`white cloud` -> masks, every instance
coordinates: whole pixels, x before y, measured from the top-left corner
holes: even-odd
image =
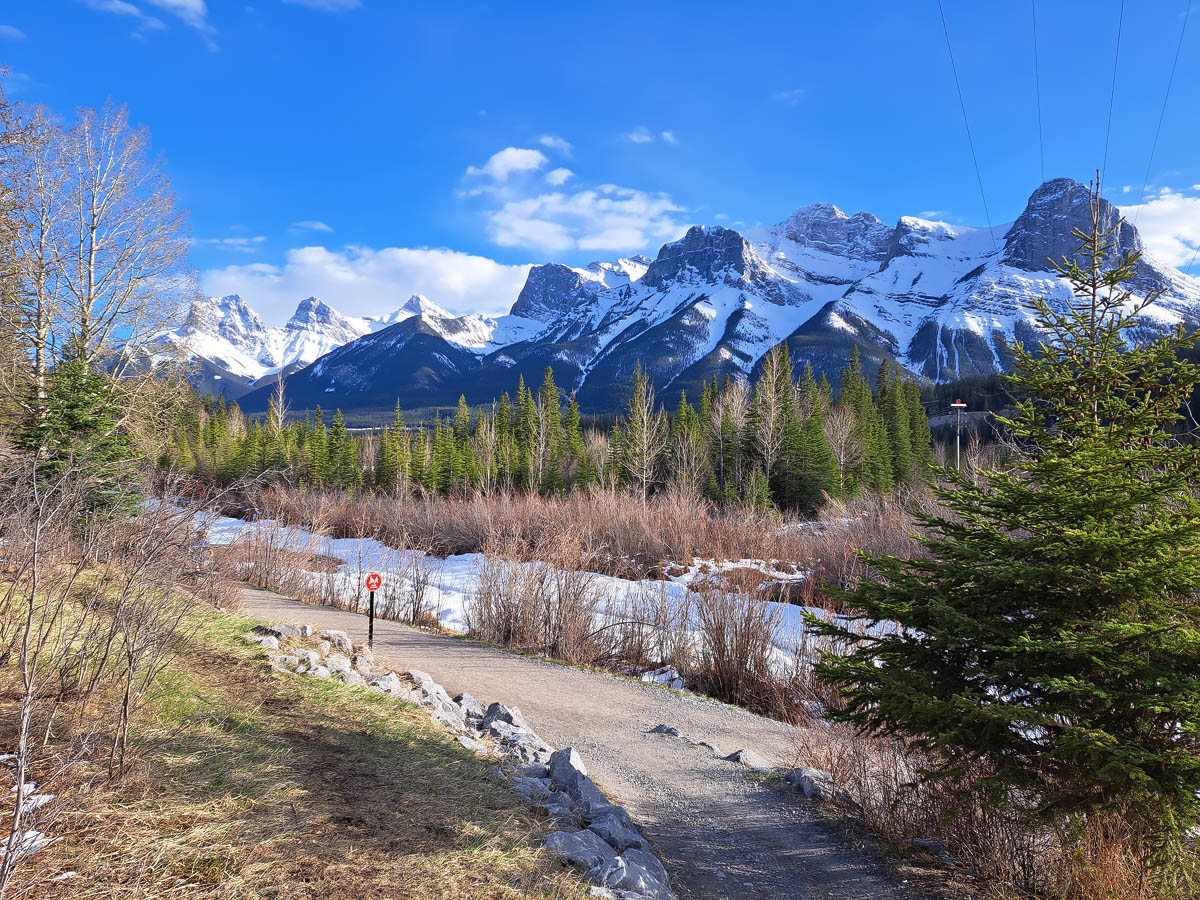
[[[679,143],[676,135],[671,131],[662,131],[661,136],[663,141],[672,145],[676,145]]]
[[[205,0],[147,0],[150,4],[166,11],[176,16],[186,25],[196,31],[201,35],[210,51],[216,52],[218,48],[214,40],[217,30],[207,21],[208,12]]]
[[[543,135],[537,139],[541,145],[559,152],[566,156],[570,156],[572,151],[572,145],[567,141],[559,136],[551,135]]]
[[[1163,187],[1157,195],[1141,204],[1122,207],[1121,212],[1138,230],[1148,251],[1161,261],[1176,267],[1187,266],[1195,257],[1200,244],[1200,186],[1193,186],[1190,194]]]
[[[552,170],[545,175],[545,181],[553,186],[561,186],[575,174],[569,169],[560,167]]]
[[[245,253],[256,253],[259,245],[266,241],[265,236],[239,237],[209,238],[201,238],[195,239],[195,243],[201,245],[229,251]]]
[[[20,94],[32,88],[40,86],[28,73],[10,70],[5,75],[3,79],[3,85],[7,92],[12,95]]]
[[[291,223],[289,230],[294,231],[313,231],[331,233],[335,230],[323,221],[315,220],[304,220]]]
[[[138,29],[133,36],[141,36],[144,32],[162,30],[167,26],[158,18],[145,13],[135,5],[124,0],[78,0],[85,6],[96,11],[122,16],[130,17],[136,20],[138,24]]]
[[[796,105],[805,94],[805,90],[801,88],[795,88],[777,92],[772,97],[773,101],[789,105]]]
[[[488,214],[489,236],[500,246],[535,248],[550,251],[586,250],[599,251],[635,251],[653,249],[654,244],[677,238],[686,231],[686,225],[675,216],[685,210],[664,193],[655,193],[607,184],[570,192],[545,193],[509,200]]]
[[[538,150],[522,148],[509,147],[493,154],[482,167],[469,166],[465,173],[469,175],[487,175],[497,181],[506,181],[511,174],[533,171],[541,168],[547,164],[548,158]]]
[[[631,142],[635,144],[641,144],[653,142],[655,138],[653,134],[644,126],[640,126],[631,132],[626,133],[624,137]]]
[[[207,295],[221,296],[238,292],[269,321],[281,322],[289,316],[300,298],[316,295],[347,315],[377,315],[394,311],[413,293],[421,293],[456,313],[480,312],[495,315],[507,313],[525,281],[530,265],[505,265],[488,258],[446,249],[348,247],[339,251],[315,246],[290,249],[282,266],[258,263],[211,269],[201,274],[201,287]]]
[[[0,39],[15,40],[17,41],[26,39],[26,34],[17,27],[10,25],[0,25]]]
[[[362,0],[283,0],[287,3],[303,6],[319,11],[330,12],[344,12],[359,8]]]
[[[918,211],[918,217],[929,220],[940,220],[949,215],[949,211],[937,209],[928,209],[930,210]]]

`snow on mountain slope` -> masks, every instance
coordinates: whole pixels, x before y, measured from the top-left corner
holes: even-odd
[[[596,411],[619,407],[635,367],[643,365],[661,391],[694,393],[706,379],[753,374],[770,348],[784,342],[798,367],[809,364],[835,382],[854,351],[872,375],[885,359],[896,361],[917,378],[935,381],[1008,369],[1006,342],[1035,339],[1028,304],[1039,296],[1060,304],[1071,296],[1046,259],[1074,253],[1078,244],[1071,231],[1088,225],[1088,189],[1069,179],[1053,179],[1036,188],[1016,221],[987,230],[904,216],[891,226],[865,211],[849,215],[829,203],[804,206],[777,225],[739,232],[721,227],[693,227],[682,239],[663,245],[654,260],[641,256],[574,267],[555,263],[533,266],[508,316],[452,315],[418,294],[388,317],[354,320],[339,316],[317,300],[300,304],[291,339],[276,347],[272,333],[237,297],[213,301],[193,315],[196,352],[250,378],[290,363],[293,370],[327,347],[321,362],[289,378],[297,403],[319,399],[325,406],[389,408],[397,397],[410,408],[453,403],[461,392],[473,403],[488,402],[522,378],[535,385],[551,365],[561,386],[578,391],[581,406]],[[1177,323],[1200,327],[1200,282],[1145,255],[1132,285],[1136,293],[1164,292],[1141,326],[1146,334]],[[1116,236],[1116,252],[1143,249],[1136,229],[1126,222]],[[1102,221],[1114,225],[1120,211],[1101,200]],[[266,396],[260,389],[248,401],[250,410]]]

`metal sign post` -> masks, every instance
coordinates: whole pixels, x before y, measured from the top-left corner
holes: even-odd
[[[957,415],[956,430],[956,470],[961,472],[961,437],[962,413],[966,406],[959,398],[951,404],[951,408],[956,410]]]
[[[380,575],[376,573],[370,573],[365,580],[365,585],[369,593],[368,628],[368,645],[373,646],[373,637],[375,610],[375,592],[380,588],[382,579]]]

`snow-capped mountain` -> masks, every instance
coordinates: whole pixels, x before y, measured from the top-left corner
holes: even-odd
[[[808,363],[835,382],[855,347],[870,373],[885,359],[894,359],[918,379],[937,381],[1006,369],[1005,341],[1032,336],[1028,303],[1038,296],[1062,302],[1070,295],[1047,261],[1075,252],[1071,229],[1088,224],[1088,188],[1066,178],[1041,184],[1017,221],[988,230],[904,216],[892,227],[865,211],[849,215],[828,203],[802,207],[778,225],[739,232],[721,227],[692,227],[682,239],[664,245],[654,260],[641,256],[577,268],[553,263],[533,267],[507,316],[452,315],[418,294],[387,318],[350,320],[321,305],[320,315],[302,305],[293,320],[311,340],[284,344],[304,352],[264,354],[273,334],[243,303],[222,299],[222,314],[196,328],[202,355],[216,362],[252,356],[260,366],[293,367],[286,384],[292,408],[339,407],[345,410],[388,410],[398,398],[406,408],[453,404],[460,393],[476,404],[513,389],[519,375],[535,385],[550,365],[560,386],[576,391],[585,409],[610,410],[621,405],[631,374],[640,362],[653,377],[661,396],[696,393],[704,380],[751,374],[769,348],[785,342],[798,366]],[[1200,325],[1200,282],[1145,256],[1133,285],[1137,292],[1166,291],[1146,326]],[[1125,223],[1114,252],[1142,248],[1136,229]],[[268,390],[262,387],[244,398],[249,411],[265,407]],[[1104,222],[1114,222],[1120,212],[1101,200]],[[305,368],[313,354],[325,340],[329,351]]]

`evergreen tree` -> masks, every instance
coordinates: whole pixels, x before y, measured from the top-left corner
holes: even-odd
[[[1200,817],[1200,522],[1200,449],[1175,437],[1181,406],[1200,380],[1200,369],[1180,356],[1197,342],[1180,329],[1149,342],[1126,343],[1126,333],[1159,291],[1138,302],[1122,285],[1136,273],[1137,252],[1114,258],[1112,236],[1121,223],[1102,229],[1099,195],[1093,194],[1091,232],[1075,231],[1082,244],[1075,258],[1057,266],[1078,299],[1061,312],[1040,300],[1033,309],[1048,340],[1034,349],[1013,345],[1015,413],[1001,421],[1020,450],[1009,470],[977,472],[977,482],[953,474],[937,493],[948,514],[924,516],[926,557],[875,559],[880,581],[865,581],[843,597],[860,622],[895,621],[897,628],[864,634],[853,624],[811,621],[815,629],[856,649],[849,656],[826,656],[819,674],[840,687],[847,705],[841,717],[871,730],[902,735],[930,752],[929,776],[958,779],[965,770],[982,771],[981,786],[991,800],[1007,799],[1038,818],[1079,825],[1101,810],[1132,816],[1133,831],[1161,861]]]
[[[35,414],[14,436],[16,445],[36,455],[39,474],[46,479],[68,476],[87,496],[87,513],[137,502],[129,469],[134,453],[130,437],[120,425],[121,411],[111,379],[95,370],[86,358],[85,347],[72,340],[63,356],[47,378],[44,401],[31,407],[41,406],[41,415]]]

